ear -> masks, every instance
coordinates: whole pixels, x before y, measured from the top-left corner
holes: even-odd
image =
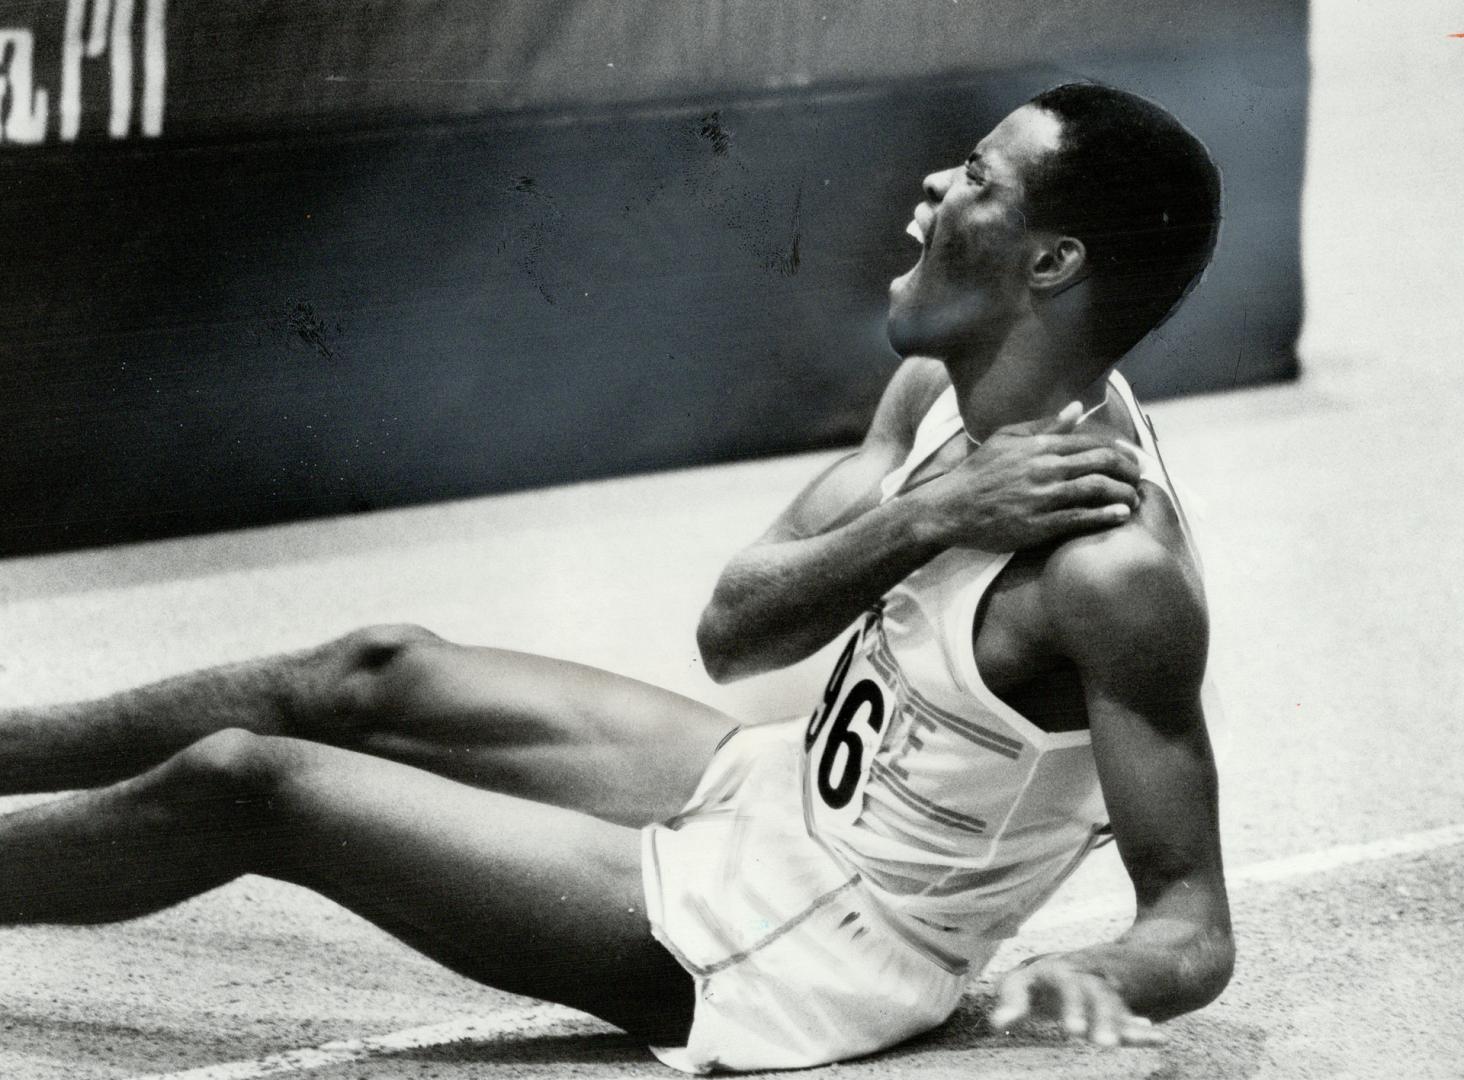
[[[1035,294],[1050,298],[1058,295],[1087,278],[1089,271],[1086,249],[1081,241],[1071,236],[1055,236],[1036,245],[1030,256],[1028,276],[1029,285]]]

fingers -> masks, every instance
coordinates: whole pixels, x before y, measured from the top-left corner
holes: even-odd
[[[1090,474],[1056,485],[1049,492],[1050,505],[1053,509],[1069,507],[1105,507],[1113,505],[1123,505],[1132,511],[1138,508],[1139,497],[1136,487],[1100,474]]]
[[[1147,1017],[1130,1014],[1120,1029],[1121,1044],[1125,1046],[1151,1046],[1162,1045],[1166,1040],[1165,1034],[1154,1026]]]
[[[1122,1002],[1113,992],[1105,993],[1100,990],[1089,995],[1083,1003],[1086,1007],[1086,1016],[1081,1018],[1078,1031],[1068,1026],[1069,1033],[1076,1036],[1086,1035],[1089,1041],[1099,1046],[1120,1046],[1123,1020],[1128,1011]]]
[[[1055,466],[1057,474],[1061,479],[1069,479],[1092,473],[1106,475],[1131,486],[1136,486],[1141,478],[1138,462],[1129,454],[1111,445],[1079,451],[1056,458]]]
[[[988,1018],[993,1030],[1004,1030],[1026,1018],[1041,1016],[1056,1020],[1070,1037],[1084,1039],[1098,1046],[1152,1046],[1165,1042],[1165,1036],[1145,1018],[1132,1013],[1112,985],[1099,976],[1065,967],[1044,965],[1033,970],[1020,969],[1005,976],[998,989],[998,998]]]
[[[1086,1022],[1076,1030],[1067,1025],[1068,1033],[1076,1037],[1084,1037],[1094,1045],[1106,1047],[1159,1045],[1165,1041],[1165,1036],[1146,1018],[1132,1014],[1116,992],[1103,980],[1093,976],[1088,976],[1102,985],[1092,988],[1084,1003],[1087,1010]]]
[[[998,434],[1025,437],[1072,432],[1081,414],[1081,404],[1073,400],[1054,416],[1006,425],[999,429]]]
[[[1082,412],[1081,404],[1077,401],[1071,401],[1055,417],[1046,421],[1038,421],[1037,434],[1055,434],[1071,432],[1074,428]]]
[[[1112,449],[1121,445],[1113,436],[1071,431],[1045,431],[1029,430],[1033,426],[1024,424],[1001,428],[988,439],[984,445],[994,448],[1019,448],[1028,454],[1055,454],[1068,455],[1094,449]]]
[[[1032,537],[1026,546],[1034,546],[1069,536],[1112,528],[1124,524],[1132,517],[1133,511],[1127,501],[1118,501],[1100,506],[1071,506],[1051,511],[1038,517],[1031,526]]]
[[[988,1017],[989,1025],[996,1030],[1003,1030],[1028,1016],[1031,1010],[1030,991],[1031,977],[1025,970],[1019,969],[1007,974],[998,985],[997,999]]]
[[[1065,1032],[1071,1037],[1081,1037],[1090,1032],[1089,1013],[1090,1004],[1080,983],[1080,976],[1051,979],[1059,1004],[1059,1020]]]

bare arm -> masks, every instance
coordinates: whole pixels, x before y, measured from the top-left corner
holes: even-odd
[[[1231,975],[1234,953],[1218,831],[1216,774],[1199,701],[1208,631],[1200,590],[1187,568],[1136,525],[1086,545],[1081,540],[1055,555],[1043,577],[1044,597],[1059,643],[1079,668],[1088,708],[1096,763],[1119,851],[1134,885],[1137,911],[1133,925],[1115,941],[1041,958],[1003,978],[992,1023],[1001,1028],[1033,1010],[1062,1020],[1069,1031],[1104,1045],[1153,1041],[1144,1019],[1163,1020],[1203,1006],[1220,994]]]
[[[911,447],[917,422],[945,384],[943,372],[935,361],[908,359],[892,379],[861,448],[826,470],[798,495],[760,539],[734,557],[723,571],[698,627],[698,641],[708,674],[720,682],[788,665],[816,652],[894,585],[946,548],[962,543],[994,550],[1015,550],[1077,530],[1107,527],[1126,519],[1136,497],[1137,468],[1106,439],[1069,434],[1074,417],[1004,429],[945,475],[881,506],[879,482],[903,461]]]
[[[706,668],[714,680],[723,681],[791,664],[815,652],[868,607],[870,603],[941,550],[904,499],[879,505],[881,479],[901,463],[913,443],[918,411],[929,404],[940,387],[926,361],[906,361],[889,383],[862,446],[821,473],[786,507],[761,538],[734,557],[724,569],[698,626],[698,641]]]

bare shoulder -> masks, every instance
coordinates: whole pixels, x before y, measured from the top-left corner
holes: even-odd
[[[886,386],[869,431],[868,441],[902,445],[907,448],[913,443],[915,432],[921,420],[934,402],[950,384],[944,365],[935,359],[912,357],[903,361]]]
[[[1144,494],[1139,511],[1125,525],[1068,540],[1055,548],[1047,558],[1038,582],[1042,606],[1056,650],[1070,658],[1089,679],[1125,681],[1133,691],[1175,692],[1197,688],[1203,675],[1208,644],[1208,620],[1202,583],[1169,502],[1155,491]]]

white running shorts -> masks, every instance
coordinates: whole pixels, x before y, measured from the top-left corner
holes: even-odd
[[[954,1010],[965,987],[965,973],[915,945],[866,890],[859,875],[840,863],[806,831],[801,785],[802,723],[797,720],[741,729],[717,751],[686,809],[674,819],[643,830],[643,872],[648,914],[654,934],[695,978],[697,999],[687,1047],[651,1049],[662,1062],[685,1072],[808,1067],[876,1052],[941,1024]]]

